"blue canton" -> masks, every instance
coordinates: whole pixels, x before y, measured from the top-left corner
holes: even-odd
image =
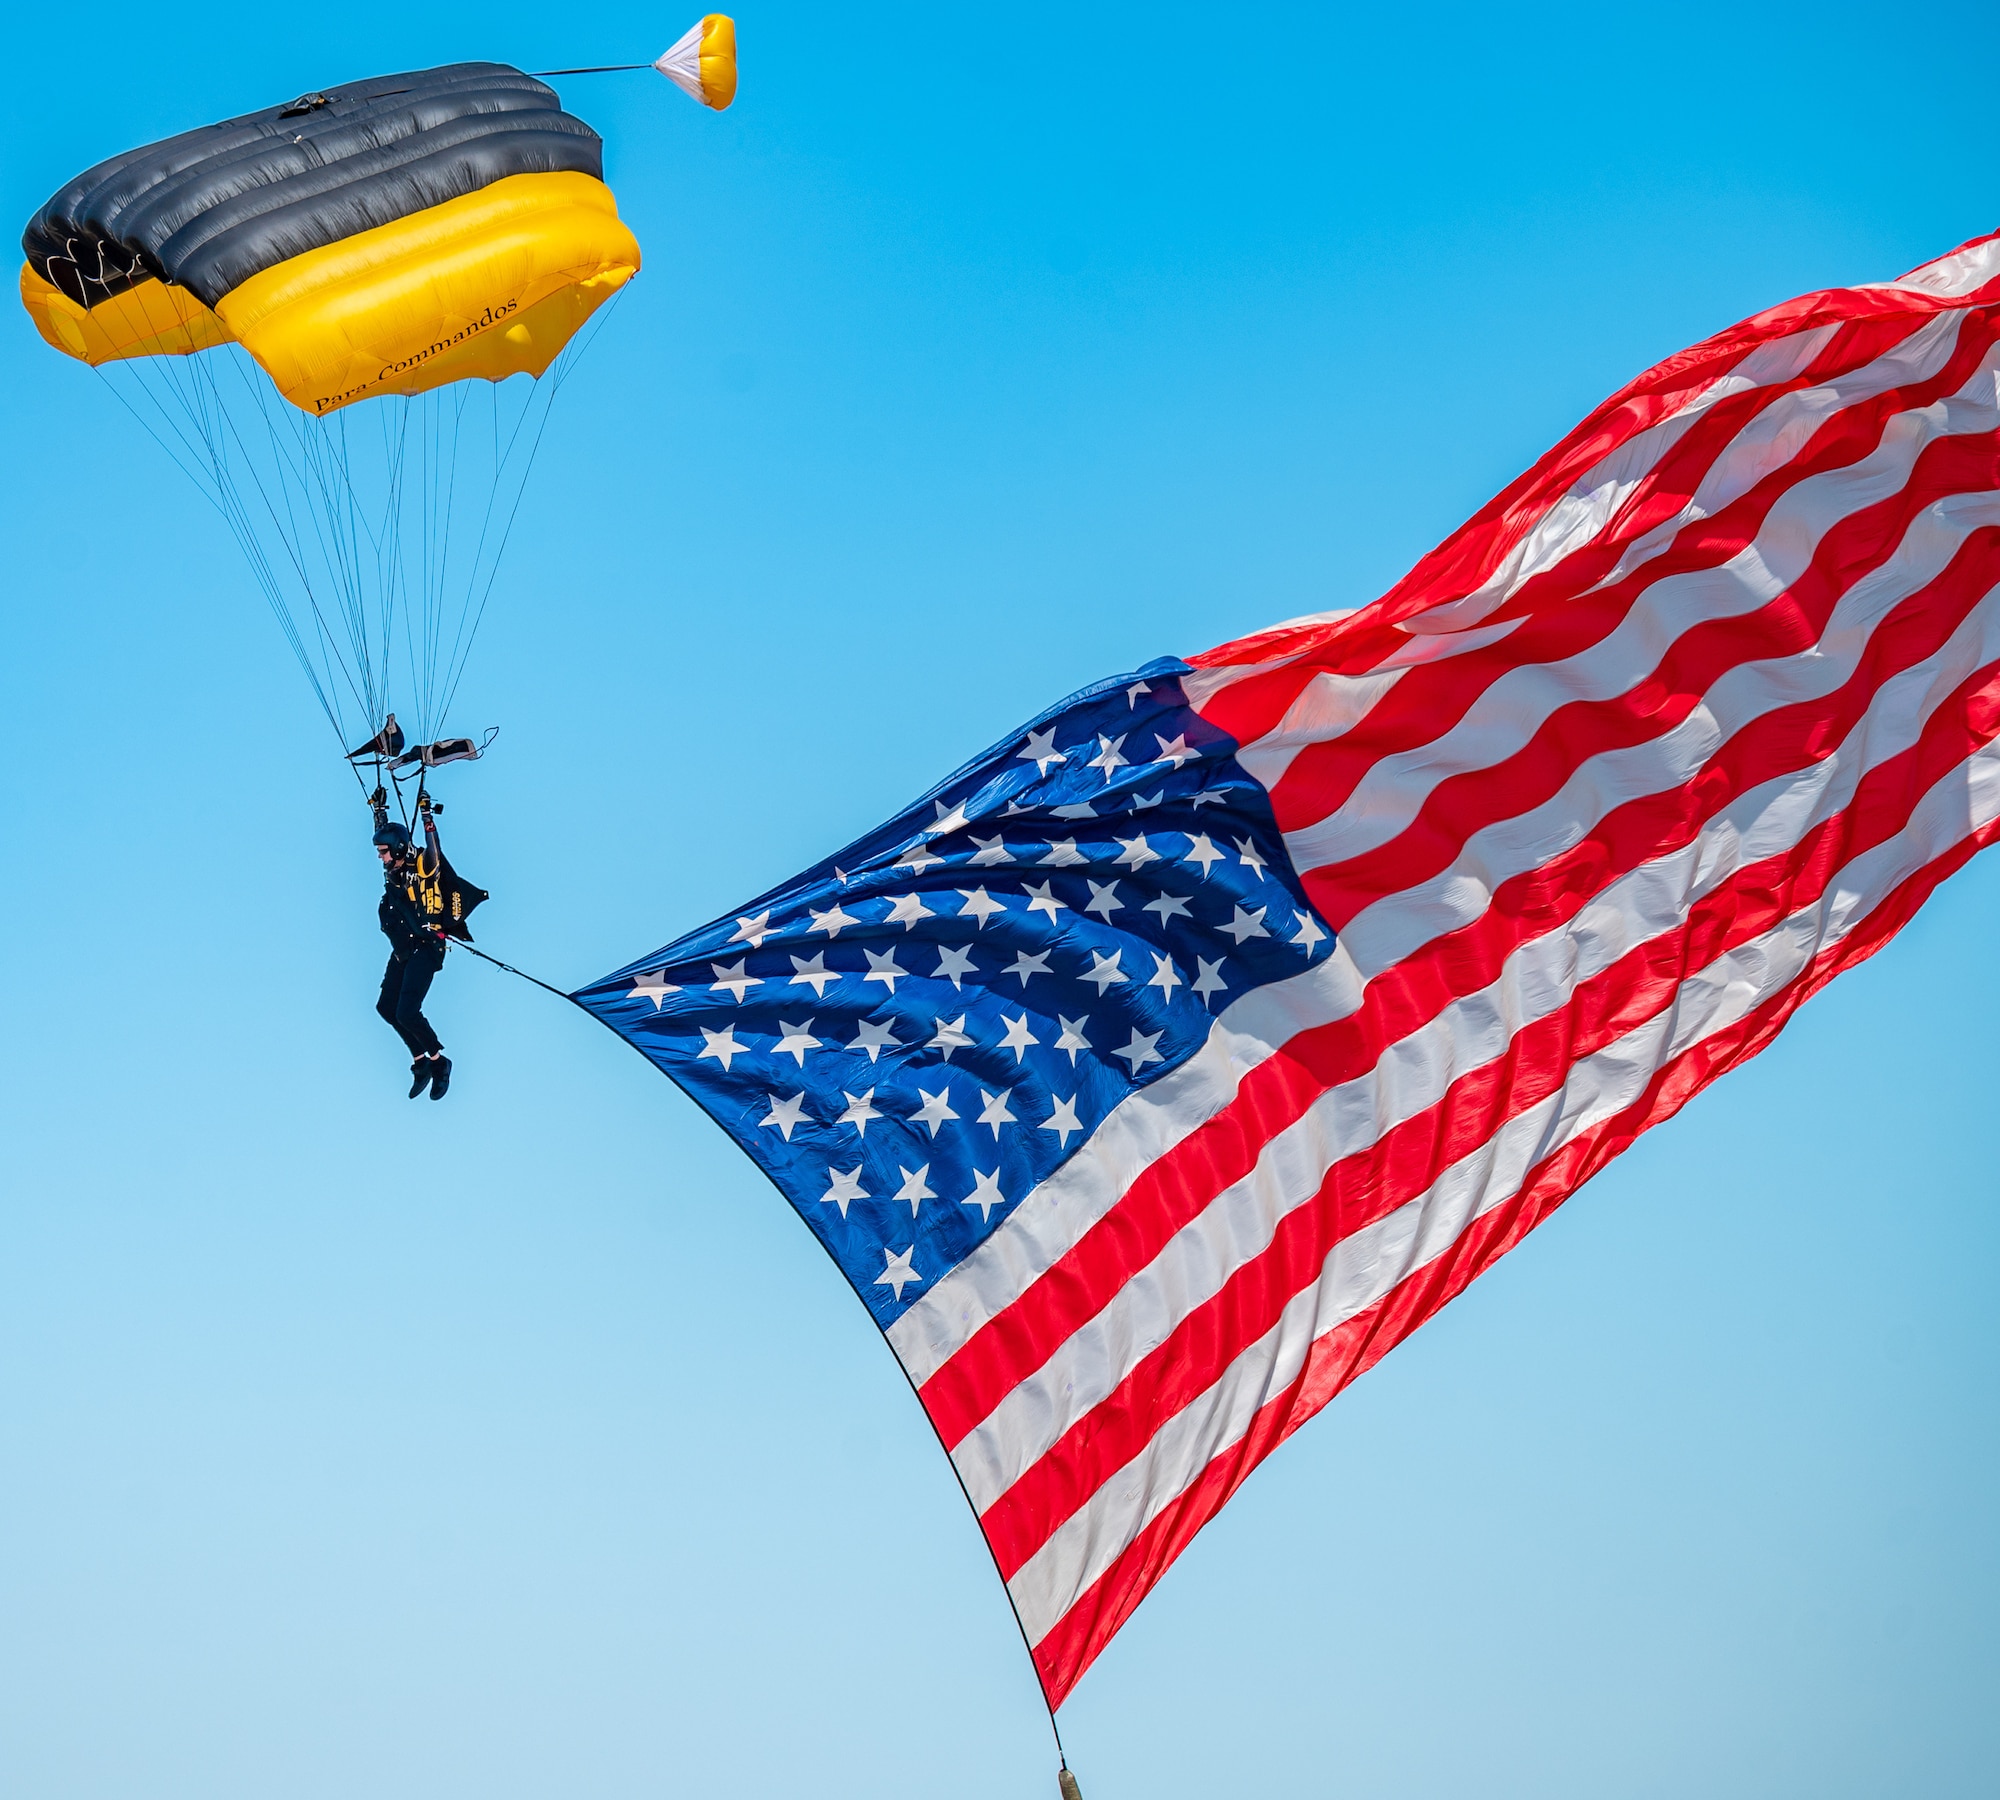
[[[1235,762],[1236,743],[1188,707],[1179,684],[1189,665],[1169,658],[1072,696],[858,843],[732,914],[581,990],[574,996],[690,1093],[764,1169],[834,1258],[884,1328],[992,1232],[1130,1095],[1183,1063],[1206,1041],[1213,1014],[1254,987],[1295,975],[1328,954],[1333,933],[1307,902],[1283,848],[1264,788]]]

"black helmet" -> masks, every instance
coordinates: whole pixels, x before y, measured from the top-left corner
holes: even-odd
[[[404,826],[398,823],[391,822],[384,825],[373,834],[372,843],[377,847],[401,851],[407,851],[411,846],[410,834]]]

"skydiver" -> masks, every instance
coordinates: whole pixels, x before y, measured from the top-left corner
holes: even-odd
[[[409,832],[393,820],[380,825],[372,838],[386,880],[377,918],[392,947],[376,1010],[397,1032],[412,1053],[410,1099],[429,1089],[433,1101],[445,1097],[453,1067],[421,1006],[447,955],[445,932],[427,922],[417,900],[418,868]]]

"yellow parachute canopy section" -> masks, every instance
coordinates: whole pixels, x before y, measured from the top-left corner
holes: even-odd
[[[42,338],[54,348],[93,367],[128,358],[161,355],[186,355],[232,341],[228,327],[190,292],[149,278],[88,309],[43,279],[28,262],[23,264],[20,277],[21,300]]]
[[[522,372],[538,378],[591,314],[639,270],[640,246],[619,219],[610,189],[585,174],[562,172],[509,176],[475,192],[277,264],[239,285],[219,302],[215,314],[293,404],[317,415],[380,394],[415,395],[468,377],[498,381]]]

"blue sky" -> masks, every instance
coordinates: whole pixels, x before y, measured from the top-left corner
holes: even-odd
[[[407,1104],[399,1049],[370,1009],[382,957],[364,815],[236,552],[89,374],[47,352],[19,314],[0,335],[6,634],[0,693],[12,879],[0,887],[0,1791],[47,1800],[512,1800],[555,1793],[994,1796],[1052,1792],[1052,1751],[1025,1656],[952,1475],[868,1318],[760,1175],[646,1064],[578,1011],[481,966],[452,966],[433,1009],[460,1069],[445,1105]],[[1796,291],[1889,276],[2000,222],[1983,96],[2000,35],[1985,7],[1354,9],[768,7],[741,17],[742,98],[716,118],[648,75],[559,83],[608,140],[608,173],[648,265],[562,398],[458,716],[505,727],[492,757],[449,783],[448,842],[492,900],[481,943],[561,985],[584,982],[805,867],[1065,692],[1111,672],[1379,591],[1610,389],[1681,345]],[[1432,1797],[1988,1795],[1997,1777],[2000,1227],[1990,1152],[2000,878],[1989,860],[1956,877],[1892,949],[1809,1005],[1777,1047],[1656,1132],[1270,1461],[1150,1598],[1063,1713],[1088,1800],[1248,1791]],[[123,147],[345,78],[472,57],[536,68],[651,56],[689,21],[637,9],[415,8],[362,2],[328,15],[106,6],[17,20],[1,179],[17,220],[81,167]]]

